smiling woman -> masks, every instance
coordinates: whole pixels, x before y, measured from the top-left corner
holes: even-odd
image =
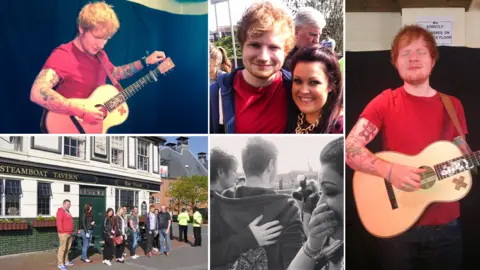
[[[289,127],[289,131],[302,134],[309,133],[343,133],[343,117],[341,114],[343,102],[343,84],[342,73],[337,59],[330,49],[317,46],[309,46],[299,50],[294,54],[291,63],[293,74],[292,96],[295,103],[301,112],[298,115],[296,125]]]

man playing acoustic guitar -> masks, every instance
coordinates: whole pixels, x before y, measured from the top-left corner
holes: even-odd
[[[429,85],[429,77],[438,57],[436,43],[432,34],[418,26],[411,25],[403,27],[395,38],[391,50],[391,60],[405,84],[394,90],[389,89],[376,96],[365,108],[346,140],[346,163],[354,170],[384,178],[396,188],[403,191],[414,191],[420,188],[420,175],[425,170],[400,164],[394,164],[378,158],[365,147],[382,130],[383,149],[409,155],[415,155],[432,143],[439,140],[455,141],[465,155],[469,150],[466,141],[460,137],[453,122],[447,113],[439,93]],[[460,215],[459,201],[454,202],[436,203],[431,204],[412,228],[397,236],[379,239],[380,249],[385,254],[379,254],[384,269],[417,269],[417,263],[422,263],[419,269],[460,269],[462,249],[460,226],[457,219]],[[464,134],[468,133],[463,106],[457,98],[448,96],[451,100]]]
[[[81,99],[88,98],[97,87],[106,83],[107,74],[102,62],[116,80],[122,80],[130,77],[140,71],[147,65],[153,65],[165,59],[164,52],[156,51],[145,58],[123,66],[115,67],[111,62],[103,49],[107,42],[117,31],[119,27],[119,21],[112,8],[104,2],[98,2],[85,5],[80,12],[77,20],[78,34],[73,40],[54,49],[36,79],[31,89],[30,100],[49,111],[78,117],[88,124],[95,124],[103,120],[103,114],[100,109],[93,106],[89,107],[69,99],[77,98]],[[43,132],[47,132],[43,126]]]

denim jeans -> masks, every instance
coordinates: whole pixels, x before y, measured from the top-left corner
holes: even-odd
[[[445,225],[423,226],[417,226],[396,237],[388,239],[379,239],[379,242],[383,269],[394,270],[426,269],[439,270],[446,270],[461,269],[462,265],[462,241],[459,221],[455,220]]]
[[[171,232],[170,230],[168,234],[166,233],[166,229],[161,229],[160,231],[159,229],[160,238],[159,236],[159,241],[160,253],[163,253],[164,251],[164,240],[166,243],[166,252],[170,252],[170,240],[171,242],[169,235]]]
[[[131,256],[134,256],[136,254],[136,250],[140,235],[138,231],[136,232],[131,231],[132,242],[131,251]]]
[[[81,235],[83,240],[82,249],[82,259],[84,260],[88,259],[87,253],[92,237],[92,230],[88,230],[89,237],[87,238],[86,234],[84,230],[81,230]]]

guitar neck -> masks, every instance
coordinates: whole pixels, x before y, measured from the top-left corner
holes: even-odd
[[[156,69],[151,71],[146,75],[116,95],[104,103],[105,107],[110,111],[114,111],[116,108],[133,96],[146,85],[150,83],[150,82],[154,82],[158,80],[158,76],[162,73],[157,69]]]
[[[469,154],[458,157],[438,164],[434,165],[434,168],[439,180],[441,180],[463,172],[480,166],[480,151],[476,151]]]

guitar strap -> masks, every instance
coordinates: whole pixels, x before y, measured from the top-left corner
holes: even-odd
[[[456,128],[458,133],[459,133],[467,147],[469,153],[471,153],[471,149],[468,144],[466,140],[465,135],[462,130],[455,110],[451,101],[451,98],[447,95],[439,92],[439,94],[444,105],[452,121]],[[474,168],[470,170],[472,174],[477,175],[479,171],[477,167]]]
[[[110,80],[115,87],[120,91],[123,91],[123,89],[121,85],[118,82],[112,75],[111,73],[108,69],[105,64],[102,60],[98,55],[98,54],[96,55],[103,67]]]
[[[462,130],[455,110],[453,107],[453,105],[449,96],[439,92],[439,94],[446,109],[452,121],[457,130],[458,133],[464,140],[466,144],[466,140],[465,135]]]

